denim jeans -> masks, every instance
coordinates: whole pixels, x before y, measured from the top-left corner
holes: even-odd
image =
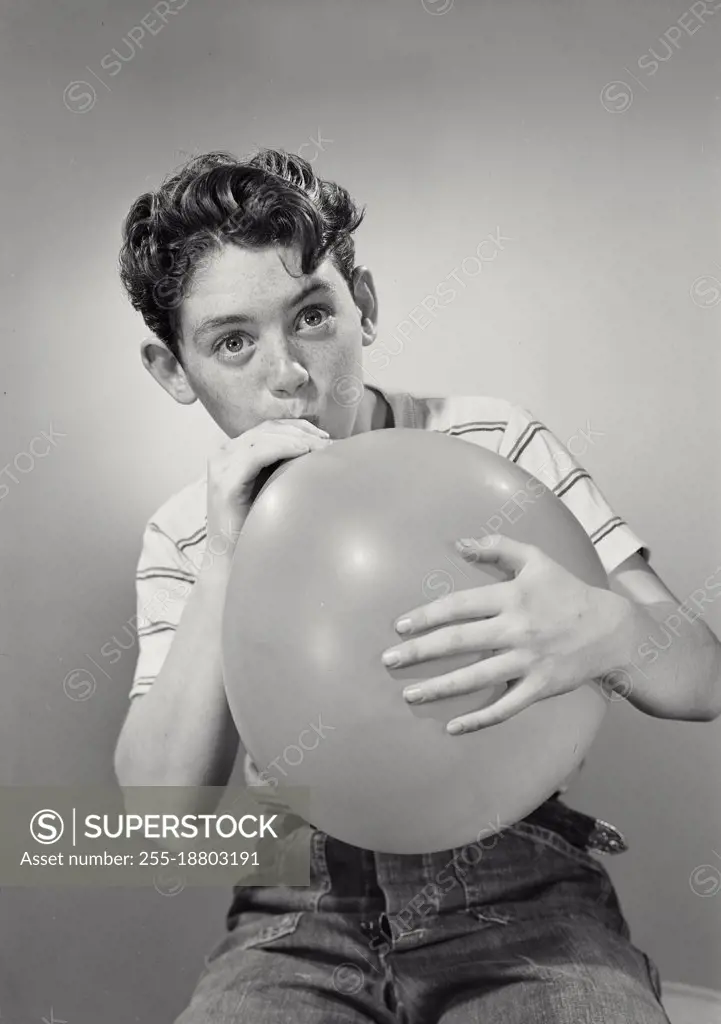
[[[308,825],[311,843],[310,886],[235,887],[224,935],[208,956],[190,1004],[174,1024],[425,1024],[669,1024],[660,1002],[660,976],[654,961],[630,942],[630,932],[607,870],[591,851],[603,848],[603,824],[553,798],[522,821],[467,847],[420,855],[379,854],[349,846]],[[625,848],[622,837],[611,828],[605,830],[606,852]]]

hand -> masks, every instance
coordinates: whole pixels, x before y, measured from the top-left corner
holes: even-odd
[[[332,442],[327,433],[305,419],[277,419],[264,421],[235,438],[226,440],[208,463],[207,516],[207,535],[209,540],[217,536],[231,540],[231,546],[224,549],[224,554],[232,556],[236,542],[251,506],[257,477],[262,470],[276,462],[293,458],[325,447]]]
[[[395,668],[440,657],[470,652],[493,655],[470,665],[408,687],[403,696],[411,703],[426,702],[471,693],[506,682],[513,685],[490,706],[447,723],[447,731],[453,734],[470,732],[502,722],[535,702],[573,690],[618,663],[619,635],[627,612],[625,599],[611,591],[586,585],[536,547],[497,535],[457,546],[463,557],[471,561],[493,564],[513,575],[508,581],[457,591],[404,614],[397,620],[396,629],[406,639],[383,654],[384,664],[391,650],[402,656]],[[399,628],[405,618],[411,621],[407,630]]]

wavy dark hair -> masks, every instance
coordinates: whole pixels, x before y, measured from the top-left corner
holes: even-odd
[[[262,149],[244,162],[225,152],[210,152],[191,159],[178,172],[167,178],[156,191],[145,193],[134,202],[124,222],[119,264],[121,280],[134,308],[140,312],[148,328],[166,344],[180,362],[178,308],[202,262],[228,242],[259,249],[274,244],[300,246],[302,274],[310,274],[328,256],[351,288],[356,250],[352,235],[364,217],[347,191],[335,183],[319,178],[305,159],[282,150]]]

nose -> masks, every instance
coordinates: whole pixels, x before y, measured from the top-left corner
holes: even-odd
[[[276,343],[269,346],[268,353],[268,368],[267,373],[268,387],[272,394],[280,396],[294,395],[309,379],[309,374],[290,347],[285,339],[278,339]]]

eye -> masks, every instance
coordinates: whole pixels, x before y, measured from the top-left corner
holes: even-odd
[[[215,352],[220,354],[221,358],[226,360],[230,359],[243,353],[246,340],[241,334],[235,332],[224,336],[221,338],[215,348]]]
[[[321,305],[313,305],[304,308],[300,314],[300,321],[310,328],[315,329],[322,326],[325,320],[331,317],[333,312],[329,307]]]

